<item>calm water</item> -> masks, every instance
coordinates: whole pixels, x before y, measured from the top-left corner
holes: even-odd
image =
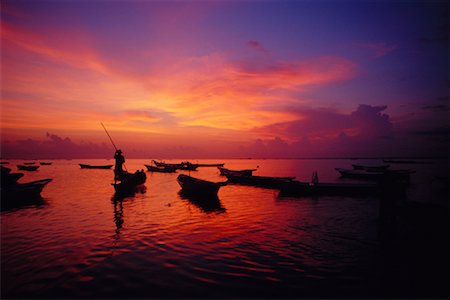
[[[237,298],[362,297],[390,295],[384,277],[390,272],[379,236],[379,202],[377,198],[322,197],[318,198],[279,198],[274,190],[232,185],[220,188],[218,202],[208,206],[197,203],[194,199],[183,199],[178,193],[180,189],[176,180],[177,174],[147,173],[146,192],[115,202],[112,184],[113,170],[98,170],[80,169],[78,163],[101,164],[113,164],[113,160],[75,160],[55,160],[51,166],[41,166],[38,172],[27,172],[21,182],[45,178],[55,179],[44,189],[42,204],[1,212],[1,286],[2,298],[28,297],[40,298]],[[190,160],[203,163],[224,162],[229,169],[260,168],[254,175],[296,176],[298,180],[310,181],[312,172],[317,170],[321,181],[342,181],[333,167],[368,162],[360,160]],[[417,169],[407,193],[409,200],[436,203],[448,211],[448,197],[442,197],[442,190],[448,181],[448,161],[419,165],[399,165],[394,167]],[[199,168],[192,176],[215,181],[225,181],[216,168]],[[130,172],[143,168],[152,161],[127,159],[126,166]],[[407,296],[400,285],[395,293]],[[23,161],[9,161],[13,167]]]

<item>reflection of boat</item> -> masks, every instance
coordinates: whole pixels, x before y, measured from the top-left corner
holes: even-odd
[[[40,162],[40,165],[50,165],[53,163],[51,162]]]
[[[198,165],[197,164],[193,164],[187,161],[186,162],[182,162],[178,164],[174,164],[170,163],[159,162],[155,160],[153,160],[153,163],[158,167],[169,167],[174,168],[178,170],[188,170],[192,171],[197,169],[198,167]]]
[[[213,163],[209,164],[195,164],[199,167],[220,167],[224,166],[224,163]]]
[[[146,181],[146,175],[145,173],[142,169],[141,171],[137,171],[133,173],[124,172],[124,174],[122,174],[118,183],[113,183],[114,188],[117,193],[131,193],[136,192],[139,188],[139,186],[143,185]]]
[[[182,174],[177,177],[177,180],[185,194],[198,195],[216,195],[221,187],[227,184],[227,182],[212,182],[204,180]]]
[[[153,172],[170,173],[176,172],[176,168],[171,166],[163,166],[157,167],[159,166],[153,166],[145,164],[146,167],[148,171]]]
[[[245,185],[261,187],[268,188],[278,189],[282,187],[287,183],[293,182],[296,177],[278,177],[256,176],[247,176],[239,174],[225,174],[229,182],[234,183]]]
[[[179,193],[180,197],[187,200],[192,203],[198,207],[204,212],[208,213],[209,212],[214,212],[221,213],[227,211],[222,206],[218,197],[217,194],[213,195],[200,195],[198,194],[194,195],[182,189]]]
[[[97,165],[81,164],[81,163],[79,164],[80,168],[87,169],[111,169],[113,165]]]
[[[257,170],[255,169],[235,170],[232,170],[225,168],[219,167],[220,174],[225,176],[225,175],[229,174],[230,175],[237,175],[252,176],[254,170],[255,171]]]
[[[22,165],[17,165],[17,168],[20,170],[32,171],[36,171],[39,167],[40,166],[36,166],[26,165],[28,166]]]
[[[390,179],[395,180],[409,180],[411,174],[416,171],[410,170],[393,170],[377,171],[355,170],[340,168],[335,168],[341,175],[343,177],[356,179],[375,180],[386,180]]]
[[[354,170],[363,170],[371,172],[382,171],[388,170],[387,169],[391,166],[387,165],[380,165],[374,166],[362,165],[352,164]]]

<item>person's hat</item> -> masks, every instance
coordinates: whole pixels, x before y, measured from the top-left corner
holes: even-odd
[[[119,149],[120,150],[116,150],[116,153],[121,153],[123,152]]]

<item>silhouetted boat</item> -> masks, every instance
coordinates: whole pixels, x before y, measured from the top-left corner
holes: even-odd
[[[169,173],[173,173],[176,172],[176,168],[171,166],[160,166],[162,167],[153,166],[145,164],[146,167],[148,171],[153,172]]]
[[[177,177],[177,180],[182,189],[185,194],[200,195],[216,195],[221,187],[227,184],[227,182],[212,182],[204,180],[182,174]]]
[[[261,187],[268,188],[278,189],[282,187],[287,183],[292,182],[296,177],[278,177],[256,176],[247,176],[239,174],[225,174],[229,182],[234,183],[245,185]]]
[[[36,163],[34,162],[25,162],[22,164],[27,165],[32,165]]]
[[[34,166],[28,165],[30,166],[21,165],[17,165],[17,168],[20,170],[32,171],[36,171],[39,167],[40,166]]]
[[[0,165],[1,176],[0,174],[1,181],[0,179],[1,186],[5,186],[13,184],[16,184],[18,180],[19,179],[25,175],[22,173],[10,173],[12,169],[1,166]]]
[[[371,172],[383,171],[387,170],[390,166],[391,165],[382,165],[374,166],[362,165],[352,164],[353,169],[356,170],[363,170]]]
[[[232,175],[237,175],[252,176],[254,170],[255,172],[256,170],[257,169],[253,169],[235,170],[231,170],[226,168],[218,167],[220,174],[226,176],[227,174]]]
[[[203,164],[197,164],[199,163],[195,164],[199,167],[220,167],[224,166],[224,163],[219,163]]]
[[[1,189],[2,200],[4,199],[9,201],[16,200],[24,198],[28,198],[39,197],[42,190],[48,183],[52,181],[52,179],[44,179],[25,183],[19,183],[13,184],[6,186],[2,186]]]
[[[52,162],[40,162],[40,165],[52,165]]]
[[[5,161],[1,161],[0,164],[9,164],[9,162]]]
[[[395,180],[409,180],[411,174],[416,172],[412,170],[393,170],[377,171],[355,170],[340,168],[335,168],[341,175],[343,177],[356,179],[373,180],[386,180],[390,179]]]
[[[121,193],[129,193],[135,191],[137,188],[145,183],[147,178],[145,173],[143,170],[139,170],[134,173],[131,173],[125,172],[122,174],[120,179],[118,183],[117,182],[112,184],[116,192]]]
[[[83,164],[79,164],[80,168],[87,169],[111,169],[113,165],[95,165]]]
[[[192,171],[197,169],[198,167],[198,165],[197,164],[193,164],[187,161],[186,162],[182,162],[178,164],[174,164],[170,163],[159,162],[155,160],[153,160],[153,162],[156,166],[161,167],[172,167],[177,169],[178,170],[190,170]]]

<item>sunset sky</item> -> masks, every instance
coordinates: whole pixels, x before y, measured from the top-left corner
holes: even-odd
[[[116,143],[128,157],[289,157],[444,156],[449,154],[449,104],[448,1],[174,1],[1,1],[1,157],[111,157],[113,149],[100,123],[104,123]]]

